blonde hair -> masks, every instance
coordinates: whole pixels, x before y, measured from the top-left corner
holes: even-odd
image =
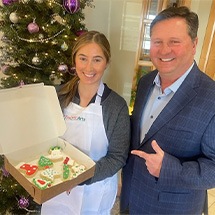
[[[103,52],[107,62],[108,64],[110,61],[111,55],[110,46],[109,42],[105,36],[105,35],[97,31],[89,31],[87,32],[86,32],[80,36],[78,38],[73,47],[72,54],[72,62],[74,67],[75,65],[75,60],[76,54],[80,48],[90,43],[95,43],[99,45]],[[78,86],[79,78],[76,74],[75,76],[62,87],[58,94],[61,105],[62,109],[63,108],[67,107],[74,97]]]

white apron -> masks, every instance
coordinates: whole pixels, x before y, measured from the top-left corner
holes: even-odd
[[[95,102],[86,107],[82,107],[74,103],[70,103],[68,107],[64,111],[65,120],[67,125],[67,130],[63,136],[64,139],[72,144],[91,157],[94,161],[98,161],[102,157],[106,156],[108,145],[108,140],[105,131],[102,112],[101,99],[104,89],[104,84],[101,83],[98,90]],[[88,185],[78,186],[72,189],[68,196],[65,192],[44,203],[42,206],[41,214],[48,215],[68,215],[109,215],[115,201],[117,190],[117,173],[115,175],[104,180]]]

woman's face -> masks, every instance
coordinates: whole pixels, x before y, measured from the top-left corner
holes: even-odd
[[[78,50],[76,54],[75,59],[76,70],[77,74],[80,79],[80,83],[81,82],[85,84],[99,84],[102,77],[107,66],[107,61],[103,52],[99,45],[95,43],[89,43]]]

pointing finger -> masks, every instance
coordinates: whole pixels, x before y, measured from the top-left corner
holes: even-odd
[[[136,155],[146,160],[148,156],[148,154],[143,151],[139,150],[132,150],[131,153],[132,154]]]

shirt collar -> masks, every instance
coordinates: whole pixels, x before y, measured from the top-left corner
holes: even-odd
[[[178,79],[172,84],[164,90],[164,94],[166,94],[166,95],[170,93],[171,92],[175,93],[183,82],[191,70],[194,64],[194,62],[187,71]],[[153,83],[158,87],[161,88],[160,77],[159,78],[159,74],[158,72],[155,78]]]

